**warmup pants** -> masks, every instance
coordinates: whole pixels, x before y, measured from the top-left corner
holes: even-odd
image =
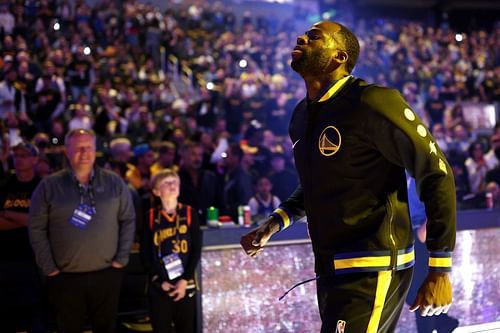
[[[404,270],[392,272],[393,271],[361,273],[353,273],[321,278],[317,280],[317,292],[318,302],[322,324],[321,333],[388,333],[394,331],[405,301],[406,295],[411,282],[413,267]]]
[[[174,302],[171,297],[157,286],[151,285],[149,289],[150,303],[150,317],[154,333],[168,333],[172,332],[181,333],[194,333],[196,321],[196,298],[193,293],[193,289],[186,289],[186,297],[176,302]],[[175,331],[173,330],[172,323],[175,323]]]
[[[123,273],[122,269],[109,268],[99,271],[84,273],[62,273],[58,275],[47,279],[47,289],[49,301],[52,305],[54,309],[59,333],[81,333],[84,329],[85,323],[88,321],[91,325],[93,333],[115,333],[117,317],[119,297]]]

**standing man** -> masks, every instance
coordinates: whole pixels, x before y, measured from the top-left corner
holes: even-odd
[[[134,238],[135,218],[134,208],[129,190],[124,182],[118,175],[95,166],[96,148],[96,138],[93,131],[82,129],[74,129],[65,136],[65,148],[70,167],[53,174],[43,179],[33,194],[30,210],[29,225],[31,243],[36,255],[37,262],[44,274],[48,276],[47,283],[48,297],[54,308],[59,332],[82,332],[87,317],[94,332],[115,332],[120,288],[123,268],[128,262],[130,249]]]
[[[210,170],[205,169],[202,165],[203,159],[203,147],[199,142],[187,141],[180,149],[181,161],[179,175],[181,183],[180,188],[179,201],[191,206],[198,212],[202,226],[206,223],[206,211],[211,205],[221,209],[223,204],[223,194],[222,187],[215,173]]]
[[[226,214],[231,216],[234,222],[238,221],[238,207],[242,205],[247,205],[253,194],[252,179],[251,175],[242,167],[241,163],[244,153],[242,149],[238,143],[231,143],[226,152],[226,156],[224,160],[225,171],[224,180],[224,206],[222,211]]]
[[[335,22],[320,22],[315,24],[303,35],[297,38],[297,44],[292,52],[291,67],[303,77],[308,94],[297,106],[291,119],[290,132],[300,184],[294,193],[280,205],[262,225],[242,238],[241,243],[247,254],[253,257],[258,255],[273,234],[286,228],[307,214],[309,232],[315,257],[315,271],[317,275],[317,294],[322,325],[321,332],[394,332],[411,281],[414,258],[412,230],[408,210],[405,168],[415,179],[420,198],[425,203],[428,222],[426,244],[429,251],[429,273],[422,284],[410,309],[414,311],[420,308],[424,317],[447,312],[451,303],[451,284],[447,273],[451,270],[451,252],[454,248],[456,225],[455,191],[452,170],[427,129],[396,90],[368,84],[350,75],[359,54],[359,44],[355,35],[345,27]]]
[[[28,229],[28,213],[32,194],[40,180],[35,174],[35,167],[39,159],[39,151],[35,146],[29,143],[22,142],[12,148],[12,155],[15,173],[3,180],[0,185],[0,300],[0,321],[2,329],[8,332],[24,331],[33,332],[45,332],[44,324],[43,301],[41,282],[34,256],[29,240]]]

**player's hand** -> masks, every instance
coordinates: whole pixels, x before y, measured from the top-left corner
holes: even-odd
[[[447,313],[452,303],[452,288],[448,273],[444,272],[429,272],[426,279],[422,284],[417,294],[415,301],[409,310],[413,313],[420,308],[420,312],[422,316],[429,316],[438,315],[442,313]]]
[[[124,267],[125,266],[117,261],[113,260],[111,264],[112,267],[116,269],[120,269]]]
[[[165,281],[161,283],[161,289],[166,292],[168,292],[174,289],[175,287],[175,286],[168,282]]]
[[[263,249],[266,244],[273,234],[279,231],[279,224],[271,216],[267,221],[252,231],[246,234],[241,237],[240,243],[244,250],[246,254],[252,257],[256,257]]]
[[[417,236],[418,240],[422,243],[425,243],[426,239],[426,223],[425,223],[417,229]]]
[[[60,271],[58,270],[56,270],[47,274],[48,277],[52,277],[56,276],[60,274]]]
[[[174,302],[178,301],[185,297],[187,282],[185,279],[181,279],[175,283],[173,290],[169,292],[169,296],[172,297]]]

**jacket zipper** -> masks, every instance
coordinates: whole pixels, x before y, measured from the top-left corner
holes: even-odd
[[[393,233],[393,226],[394,214],[392,205],[392,201],[390,198],[389,201],[390,214],[389,223],[389,236],[391,243],[391,257],[390,264],[392,273],[393,275],[397,268],[397,248]]]
[[[314,147],[313,142],[313,138],[314,126],[316,122],[317,116],[317,111],[314,107],[315,105],[306,104],[306,120],[305,147],[305,153],[306,157],[305,166],[310,166],[312,163],[313,149],[309,148]],[[313,177],[314,173],[314,169],[309,167],[308,170],[308,178],[305,183],[311,184]],[[307,186],[307,194],[304,190],[304,195],[310,197],[309,193],[311,186]]]

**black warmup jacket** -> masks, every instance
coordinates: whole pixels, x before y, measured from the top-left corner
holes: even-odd
[[[412,266],[414,261],[412,229],[409,216],[405,169],[415,178],[418,193],[425,206],[428,220],[427,231],[427,246],[430,252],[429,269],[436,271],[449,271],[451,267],[451,252],[454,248],[456,227],[456,203],[453,173],[443,154],[426,128],[397,90],[367,84],[363,80],[348,76],[332,85],[317,101],[302,100],[295,109],[290,124],[290,132],[296,165],[300,179],[300,184],[293,194],[271,214],[280,222],[282,230],[307,215],[308,228],[315,256],[315,270],[318,275],[326,275],[368,271],[399,270]]]

